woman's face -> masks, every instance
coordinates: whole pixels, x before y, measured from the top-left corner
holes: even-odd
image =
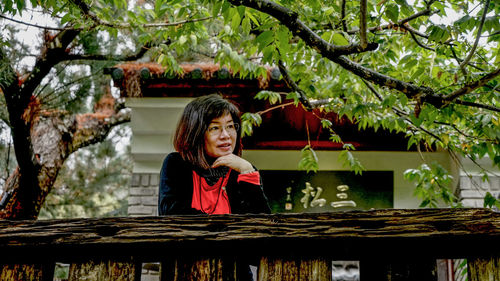
[[[209,156],[213,158],[217,158],[221,156],[232,154],[234,150],[236,145],[237,133],[237,125],[234,124],[231,114],[226,114],[222,116],[214,119],[213,119],[209,125],[207,130],[205,133],[205,144],[204,142],[205,153]]]

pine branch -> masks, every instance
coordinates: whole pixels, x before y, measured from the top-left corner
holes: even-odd
[[[72,41],[76,38],[80,31],[76,30],[63,30],[56,35],[47,45],[45,49],[36,61],[33,70],[23,84],[23,95],[30,96],[34,93],[36,88],[40,85],[43,78],[49,73],[52,68],[60,62],[65,60],[68,54],[67,52],[67,48]]]

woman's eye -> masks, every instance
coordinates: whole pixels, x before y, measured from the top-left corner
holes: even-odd
[[[225,129],[232,130],[235,128],[234,125],[235,124],[229,124],[231,125],[227,125],[226,127],[227,128]]]
[[[211,132],[216,132],[220,130],[221,129],[217,126],[212,126],[214,127],[210,127],[209,130]]]

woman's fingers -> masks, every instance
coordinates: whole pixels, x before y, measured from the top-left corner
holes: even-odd
[[[249,162],[242,158],[236,155],[233,154],[222,156],[215,160],[211,168],[215,168],[221,166],[226,166],[235,170],[239,172],[253,170],[253,167]]]

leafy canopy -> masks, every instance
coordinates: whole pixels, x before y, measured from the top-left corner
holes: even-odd
[[[500,86],[500,15],[500,2],[487,0],[479,1],[471,0],[451,1],[361,0],[357,1],[281,0],[272,1],[264,0],[165,0],[128,2],[124,0],[63,1],[55,0],[30,0],[32,6],[41,8],[55,16],[60,16],[59,27],[103,32],[112,36],[125,35],[138,44],[151,44],[151,58],[179,73],[179,58],[191,54],[209,57],[243,77],[267,75],[262,65],[279,65],[283,77],[294,91],[286,97],[309,108],[320,107],[326,111],[333,111],[352,120],[362,128],[384,129],[395,132],[402,132],[408,136],[408,147],[416,146],[420,149],[444,149],[457,156],[475,160],[488,156],[494,166],[500,167]],[[420,178],[437,172],[444,185],[448,180],[441,170],[424,166],[407,174],[409,179],[419,179],[419,187],[427,181]],[[24,0],[4,0],[0,6],[3,13],[12,15],[23,12],[27,4]],[[302,151],[304,168],[317,169],[313,147],[307,147]],[[249,135],[252,131],[252,125],[258,125],[261,121],[257,113],[244,115],[243,131]],[[345,150],[340,157],[358,171],[363,169],[350,152],[354,147],[344,144]],[[335,133],[331,120],[323,120],[322,124],[331,131],[333,141],[342,142],[342,136]],[[257,98],[266,98],[273,102],[281,102],[281,97],[275,93],[263,92]],[[436,193],[447,201],[449,195],[439,188],[432,192],[417,191],[420,195]],[[434,205],[430,198],[425,205]]]

